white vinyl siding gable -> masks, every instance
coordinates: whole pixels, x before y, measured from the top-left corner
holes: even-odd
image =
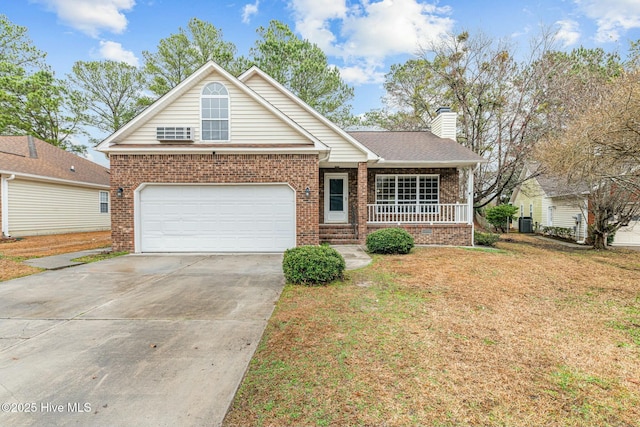
[[[338,133],[319,120],[261,77],[257,75],[253,75],[245,84],[313,135],[331,148],[329,162],[361,162],[367,160],[367,155],[357,148]]]
[[[9,212],[8,217],[10,234],[17,237],[31,235],[104,230],[110,229],[110,214],[100,212],[101,190],[89,188],[16,179],[9,182]]]
[[[194,146],[199,143],[266,144],[310,144],[309,139],[302,135],[285,122],[240,89],[217,73],[212,73],[196,84],[129,135],[123,138],[118,144],[158,144],[156,137],[156,127],[179,126],[192,127],[194,131]],[[219,82],[224,84],[229,93],[230,129],[230,136],[229,141],[202,141],[201,134],[201,96],[203,87],[212,82]]]

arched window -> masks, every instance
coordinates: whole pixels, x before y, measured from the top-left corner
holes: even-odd
[[[202,121],[201,132],[201,140],[206,141],[225,141],[229,140],[229,95],[225,86],[220,83],[214,82],[206,85],[202,90],[201,103],[201,117]]]

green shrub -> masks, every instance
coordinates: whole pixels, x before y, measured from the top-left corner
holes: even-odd
[[[506,232],[507,230],[509,220],[513,220],[515,217],[515,215],[518,211],[518,207],[506,204],[502,204],[497,206],[486,209],[486,219],[497,231]]]
[[[549,236],[568,240],[573,239],[574,231],[570,228],[559,227],[547,226],[542,227],[542,234]]]
[[[498,234],[475,231],[474,234],[474,244],[479,245],[485,246],[494,247],[498,241],[500,237]]]
[[[315,285],[326,284],[332,281],[342,278],[346,265],[344,259],[341,254],[334,249],[328,246],[299,246],[301,247],[292,248],[285,251],[282,265],[285,278],[287,283],[291,283],[307,285]]]
[[[373,253],[386,254],[408,254],[414,245],[414,239],[407,231],[401,228],[385,228],[373,232],[367,236],[366,243],[368,250]]]

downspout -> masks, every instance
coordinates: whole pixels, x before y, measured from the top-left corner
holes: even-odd
[[[10,237],[9,232],[9,187],[8,182],[15,179],[15,174],[8,175],[10,176],[1,175],[0,184],[0,198],[1,196],[0,204],[2,208],[1,223],[1,233],[2,237]]]
[[[472,245],[470,246],[475,246],[474,236],[475,232],[474,225],[474,215],[473,200],[474,180],[474,176],[480,165],[478,162],[474,168],[468,167],[467,191],[468,217],[469,223],[472,229],[471,240]]]

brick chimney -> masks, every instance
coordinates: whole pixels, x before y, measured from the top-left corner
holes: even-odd
[[[450,139],[456,141],[457,125],[457,113],[451,111],[450,107],[441,107],[436,110],[437,115],[431,122],[431,132],[437,136]]]

